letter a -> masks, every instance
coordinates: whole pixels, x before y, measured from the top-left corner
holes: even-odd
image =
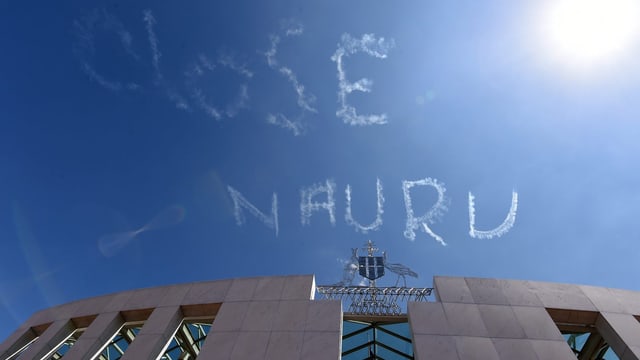
[[[307,188],[303,188],[300,192],[301,196],[301,221],[302,225],[309,225],[312,212],[324,209],[328,211],[329,216],[329,220],[332,226],[335,226],[335,203],[334,194],[336,185],[333,181],[328,179],[324,185],[319,184],[315,184]],[[326,202],[312,202],[313,198],[322,193],[326,193],[327,197]]]

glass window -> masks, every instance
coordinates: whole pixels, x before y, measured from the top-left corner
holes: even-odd
[[[135,324],[126,324],[113,336],[100,353],[93,358],[93,360],[117,360],[121,358],[127,349],[135,339],[142,327],[143,323],[139,323]]]
[[[9,356],[7,359],[8,360],[14,360],[18,358],[20,354],[21,354],[29,348],[38,338],[39,337],[36,337],[30,341],[25,345],[17,351]]]
[[[195,359],[198,355],[200,351],[214,319],[210,319],[186,320],[183,321],[169,343],[166,350],[160,359],[163,360],[173,360],[178,359],[182,360]]]
[[[404,319],[395,322],[391,321],[379,322],[368,321],[364,320],[344,320],[343,325],[342,348],[342,358],[346,360],[351,359],[413,359],[413,347],[411,338],[411,334],[408,322]]]
[[[621,358],[616,355],[605,338],[600,333],[595,325],[596,320],[599,316],[597,312],[572,310],[572,311],[557,309],[546,309],[575,355],[580,359],[605,360],[618,360]]]
[[[75,330],[72,334],[56,347],[54,351],[44,359],[51,360],[56,360],[62,358],[71,348],[75,344],[86,329],[84,328]]]

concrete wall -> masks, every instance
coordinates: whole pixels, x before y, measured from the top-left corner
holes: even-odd
[[[437,299],[436,303],[410,303],[408,309],[408,316],[414,338],[415,359],[463,360],[470,359],[491,360],[495,359],[570,360],[576,359],[560,332],[550,314],[554,314],[558,322],[592,325],[622,359],[638,359],[640,354],[640,324],[634,315],[640,314],[640,293],[622,290],[554,283],[473,278],[435,277],[434,283]]]
[[[38,337],[18,359],[40,359],[79,327],[87,327],[86,331],[64,357],[65,360],[88,359],[95,355],[126,321],[146,320],[139,334],[131,344],[122,359],[154,359],[159,356],[185,316],[216,316],[198,359],[336,359],[340,358],[342,314],[340,301],[314,301],[315,284],[313,275],[278,277],[251,278],[187,284],[130,291],[73,302],[41,311],[35,314],[21,326],[0,345],[0,359],[5,359],[33,339]]]
[[[144,320],[144,324],[135,340],[126,351],[123,359],[155,359],[160,355],[183,319],[195,316],[216,317],[198,359],[339,359],[341,350],[342,308],[339,301],[313,300],[315,284],[313,275],[238,279],[186,284],[128,291],[74,302],[37,312],[0,345],[0,360],[37,338],[18,359],[40,359],[79,327],[87,329],[65,356],[65,360],[89,359],[127,322]],[[436,302],[408,304],[408,314],[416,359],[460,360],[475,359],[576,360],[555,322],[589,325],[596,329],[622,359],[640,359],[640,343],[640,293],[622,290],[564,284],[475,278],[435,277]]]

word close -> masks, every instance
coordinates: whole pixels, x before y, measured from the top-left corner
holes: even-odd
[[[221,53],[214,59],[202,53],[195,55],[181,76],[182,85],[172,83],[163,71],[160,40],[156,32],[158,23],[152,11],[148,9],[143,12],[142,19],[146,33],[153,81],[153,85],[163,90],[168,100],[178,109],[189,112],[196,108],[211,118],[217,120],[233,118],[242,110],[249,108],[249,84],[255,73],[247,65],[228,53]],[[130,75],[128,80],[109,78],[95,67],[97,52],[96,38],[99,32],[105,32],[117,38],[119,46],[131,63],[139,65],[142,61],[140,50],[135,48],[132,34],[118,18],[104,9],[96,9],[74,22],[75,41],[73,46],[74,52],[80,63],[82,71],[93,81],[106,89],[114,92],[127,91],[138,92],[146,86]],[[365,77],[351,82],[346,75],[345,59],[359,53],[384,60],[395,45],[395,40],[368,34],[356,37],[346,33],[341,36],[334,53],[329,59],[336,64],[338,87],[338,108],[334,114],[346,124],[355,126],[378,125],[388,123],[387,114],[360,114],[355,107],[348,102],[348,95],[357,92],[370,93],[373,87],[373,80]],[[305,117],[319,112],[315,104],[316,98],[302,83],[293,69],[283,64],[278,57],[278,47],[283,40],[302,36],[304,32],[303,25],[296,23],[290,23],[278,32],[269,36],[270,48],[266,51],[257,51],[263,54],[268,70],[278,72],[289,85],[295,94],[298,113],[291,114],[275,111],[266,113],[266,123],[286,129],[296,136],[304,134],[306,130]],[[206,80],[206,76],[221,70],[230,71],[239,79],[237,92],[229,88],[227,92],[236,94],[226,104],[205,91],[211,84]]]

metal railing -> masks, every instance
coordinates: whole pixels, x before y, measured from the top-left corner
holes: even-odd
[[[346,312],[359,315],[401,315],[406,313],[405,307],[407,302],[411,301],[418,302],[428,301],[427,297],[432,294],[433,288],[386,287],[350,286],[317,286],[316,289],[322,298],[332,300],[341,300],[347,308]]]

